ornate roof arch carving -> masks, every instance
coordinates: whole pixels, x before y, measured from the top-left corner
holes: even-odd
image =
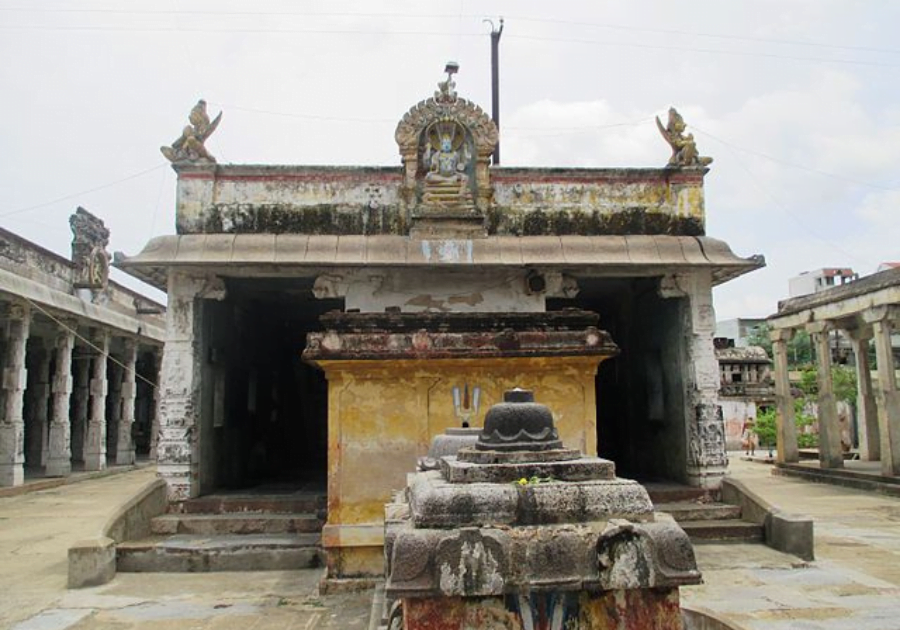
[[[399,122],[394,135],[402,157],[405,174],[403,197],[412,215],[414,232],[419,222],[432,232],[440,229],[435,226],[445,219],[451,219],[458,226],[460,217],[471,223],[475,232],[484,233],[483,219],[492,199],[489,165],[490,159],[499,139],[498,128],[491,118],[476,104],[457,95],[452,75],[458,70],[458,65],[450,61],[447,65],[447,78],[439,83],[433,97],[421,101],[409,110]]]
[[[456,120],[471,133],[479,157],[488,157],[493,151],[499,138],[499,132],[493,121],[478,105],[464,98],[458,97],[454,91],[445,92],[438,90],[434,97],[421,101],[410,109],[399,122],[395,132],[395,139],[402,155],[417,151],[422,131],[433,123],[443,120]]]

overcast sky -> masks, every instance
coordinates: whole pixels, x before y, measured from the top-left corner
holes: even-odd
[[[727,241],[738,255],[765,254],[769,267],[716,289],[717,318],[769,315],[787,294],[787,278],[823,266],[851,267],[865,276],[882,262],[900,260],[900,80],[900,45],[896,41],[900,3],[811,0],[603,1],[572,2],[467,0],[427,1],[179,1],[0,0],[0,225],[68,257],[71,235],[66,219],[79,204],[103,218],[112,231],[111,249],[135,255],[151,236],[174,233],[175,175],[158,150],[178,136],[196,99],[207,99],[211,116],[224,110],[223,121],[206,146],[222,163],[400,165],[392,132],[408,107],[431,94],[448,58],[460,62],[457,92],[490,110],[489,18],[506,17],[501,44],[501,135],[504,166],[662,167],[670,155],[652,120],[675,104],[695,135],[701,154],[715,157],[706,181],[707,233]]]

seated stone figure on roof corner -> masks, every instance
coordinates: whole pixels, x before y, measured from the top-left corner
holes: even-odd
[[[202,98],[192,109],[189,115],[190,125],[185,126],[180,137],[174,141],[172,145],[160,147],[161,152],[171,162],[216,162],[215,158],[207,151],[204,145],[205,140],[215,131],[222,117],[222,111],[211,122],[206,111],[206,102]]]
[[[672,148],[672,155],[667,163],[669,167],[701,167],[709,165],[713,160],[712,158],[699,156],[693,134],[685,134],[686,124],[683,118],[673,106],[668,109],[668,118],[666,126],[662,125],[660,118],[656,117],[657,126],[665,140]]]

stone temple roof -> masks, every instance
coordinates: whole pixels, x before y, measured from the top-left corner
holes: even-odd
[[[537,266],[572,270],[580,274],[601,273],[606,276],[625,275],[663,275],[698,267],[711,269],[715,285],[764,266],[762,257],[741,258],[735,255],[725,242],[708,237],[653,235],[619,236],[537,236],[533,237],[493,236],[487,238],[428,240],[399,235],[210,234],[189,234],[154,237],[136,256],[116,255],[115,266],[165,291],[168,267],[214,270],[228,268],[232,275],[237,268],[262,273],[283,269],[367,266],[384,267],[444,267],[492,268]]]
[[[758,346],[750,346],[748,347],[739,347],[717,348],[715,352],[718,361],[728,363],[772,363],[765,350]]]

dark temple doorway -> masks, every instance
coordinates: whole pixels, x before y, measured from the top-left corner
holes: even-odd
[[[581,278],[577,279],[581,291],[575,299],[547,299],[547,310],[575,307],[600,314],[600,328],[607,330],[620,349],[621,354],[600,364],[596,380],[597,420],[597,446],[599,456],[615,461],[618,475],[644,481],[686,481],[686,441],[684,392],[685,356],[683,321],[686,302],[685,298],[662,298],[659,293],[659,278]]]
[[[321,371],[301,361],[308,331],[320,329],[319,318],[326,311],[343,308],[343,300],[318,300],[312,294],[312,278],[226,279],[226,298],[220,301],[204,300],[203,333],[205,351],[200,456],[201,495],[216,491],[257,488],[286,490],[314,485],[324,486],[327,464],[327,383]]]

